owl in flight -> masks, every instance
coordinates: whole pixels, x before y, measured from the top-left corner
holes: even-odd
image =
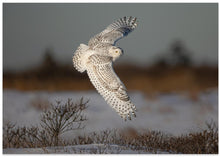
[[[84,44],[80,44],[80,45],[74,53],[73,58],[73,64],[76,70],[82,73],[82,72],[87,71],[88,77],[89,75],[90,80],[94,86],[100,94],[111,107],[115,109],[118,114],[125,120],[131,120],[131,116],[137,117],[135,114],[136,108],[130,100],[129,96],[127,94],[125,86],[119,78],[114,71],[112,64],[118,58],[123,54],[123,50],[115,45],[118,40],[126,36],[136,28],[137,24],[136,18],[130,17],[124,17],[117,20],[100,33],[91,38],[88,43],[88,46]]]

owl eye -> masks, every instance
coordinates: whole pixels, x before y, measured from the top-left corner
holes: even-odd
[[[115,52],[116,53],[118,53],[117,49]]]

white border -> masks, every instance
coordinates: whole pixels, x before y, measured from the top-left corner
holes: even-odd
[[[2,50],[0,62],[1,62],[1,82],[0,86],[2,90],[1,91],[0,95],[0,99],[2,103],[0,108],[0,112],[3,113],[3,3],[217,3],[220,1],[218,0],[211,0],[207,1],[203,0],[197,1],[199,0],[190,1],[192,0],[186,0],[182,1],[176,0],[169,1],[163,0],[139,0],[135,1],[115,0],[96,1],[92,0],[65,0],[61,1],[47,0],[48,1],[42,0],[22,0],[24,1],[16,0],[4,0],[2,1],[2,5],[0,8],[0,15],[1,13],[0,19],[1,23],[0,28],[1,26],[1,41],[2,39],[0,46],[1,50]],[[1,123],[0,125],[1,127],[0,131],[1,135],[0,137],[1,143],[0,142],[1,155],[2,157],[3,151],[3,147],[2,135],[3,115],[2,113],[1,119]],[[180,155],[174,154],[167,154],[175,157]],[[219,70],[219,60],[220,58],[218,54],[218,56],[218,68]],[[65,155],[51,154],[49,155],[63,156]],[[76,154],[71,154],[77,157],[82,155]],[[218,70],[218,79],[220,80],[220,74]],[[218,99],[220,95],[220,91],[218,88]],[[129,156],[133,156],[140,155],[140,154],[133,155],[129,154]],[[148,154],[145,156],[149,156],[152,157],[153,155]],[[29,154],[28,156],[36,156],[36,154],[32,155]],[[83,155],[86,156],[91,156],[91,154],[87,155]],[[195,156],[196,154],[194,155],[186,155],[189,156]],[[107,156],[114,156],[112,155],[104,155]],[[219,16],[219,10],[218,12],[218,18]],[[218,21],[218,27],[219,25],[219,19]],[[218,114],[219,112],[219,107],[218,109]],[[121,155],[123,156],[127,155],[126,153],[125,155]],[[219,32],[218,35],[219,37]],[[220,44],[219,40],[218,41]],[[94,155],[97,156],[99,155]]]
[[[218,0],[193,0],[195,1],[189,0],[173,0],[169,1],[165,0],[138,0],[134,1],[128,0],[62,0],[31,0],[22,0],[24,1],[18,0],[4,0],[1,2],[6,3],[217,3],[220,1]]]

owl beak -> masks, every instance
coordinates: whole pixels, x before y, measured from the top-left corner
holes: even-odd
[[[121,51],[121,55],[125,54],[124,53],[123,49],[119,48]]]
[[[124,52],[121,48],[121,53],[123,56]]]

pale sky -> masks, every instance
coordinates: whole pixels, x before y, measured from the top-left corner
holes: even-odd
[[[9,3],[11,4],[3,3],[3,66],[4,70],[18,70],[38,65],[42,59],[44,52],[46,48],[53,48],[57,60],[68,64],[72,64],[72,55],[80,43],[86,44],[92,36],[102,31],[107,26],[119,18],[125,16],[134,16],[138,18],[139,23],[137,29],[126,37],[118,41],[117,45],[124,49],[124,55],[116,62],[128,62],[139,65],[146,65],[152,63],[157,55],[160,55],[169,49],[170,44],[177,39],[183,41],[185,46],[189,49],[196,64],[207,63],[218,64],[218,3],[206,3],[202,4],[198,3],[191,3],[187,4],[181,3],[176,4],[168,3],[163,4],[159,3],[138,3],[140,4],[132,3],[117,4],[113,3],[86,3],[82,4],[78,3],[54,4],[27,4],[23,3],[17,4]]]

